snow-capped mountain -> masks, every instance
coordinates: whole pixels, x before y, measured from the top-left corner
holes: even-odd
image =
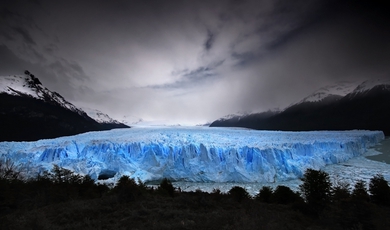
[[[32,74],[26,71],[24,75],[4,76],[0,76],[0,93],[5,93],[10,95],[19,96],[25,96],[34,98],[50,103],[55,104],[70,110],[79,114],[79,115],[86,116],[86,113],[64,99],[59,93],[51,91],[42,85],[38,78],[37,78]]]
[[[226,115],[218,119],[218,121],[237,121],[244,117],[250,116],[252,114],[258,114],[256,113],[244,112],[238,111],[237,112]],[[211,121],[210,124],[212,123]]]
[[[88,108],[86,107],[82,107],[84,108],[80,108],[85,112],[86,112],[88,116],[92,118],[99,123],[104,124],[122,124],[122,123],[112,118],[108,115],[99,110],[95,109]]]
[[[390,80],[378,79],[373,80],[368,80],[364,81],[360,84],[355,82],[340,82],[330,85],[321,88],[317,90],[297,103],[292,105],[300,104],[306,102],[319,102],[325,99],[340,99],[348,95],[350,97],[353,95],[357,95],[369,91],[375,87],[379,86],[385,89],[390,90]]]
[[[91,131],[96,131],[128,127],[122,124],[112,123],[99,123],[90,117],[85,112],[66,100],[59,94],[50,90],[43,86],[39,79],[32,74],[26,71],[24,75],[4,76],[0,76],[0,141],[8,141],[23,140],[27,141],[71,135]]]
[[[223,116],[225,117],[220,118],[220,120],[227,120],[236,119],[240,119],[242,117],[247,115],[248,114],[240,113],[236,113],[234,114],[230,114]]]
[[[143,122],[143,119],[139,117],[128,115],[124,115],[124,116],[118,119],[122,123],[130,126]]]
[[[223,116],[225,117],[220,118],[217,120],[208,124],[208,126],[215,126],[215,124],[220,123],[231,123],[233,124],[240,121],[242,119],[246,119],[255,120],[264,119],[279,113],[282,111],[278,108],[274,108],[274,109],[263,112],[256,113],[256,112],[251,113],[247,112],[238,112],[234,114],[230,114]]]
[[[357,83],[345,82],[340,82],[335,84],[326,86],[319,89],[314,92],[297,103],[295,104],[298,104],[306,102],[316,102],[324,100],[325,98],[329,98],[332,97],[336,99],[337,98],[341,98],[352,92],[353,92],[356,87]]]
[[[377,79],[375,80],[367,80],[358,85],[350,94],[351,94],[350,96],[361,94],[365,93],[375,88],[381,87],[380,88],[384,89],[382,90],[386,90],[390,91],[390,80]]]
[[[316,130],[339,130],[356,129],[383,130],[386,135],[390,135],[390,104],[390,80],[369,80],[359,84],[347,83],[341,83],[321,88],[303,99],[299,102],[288,107],[284,110],[278,113],[265,115],[265,113],[252,114],[248,116],[236,117],[229,119],[220,119],[213,122],[210,126],[239,127],[267,130],[289,130],[293,131]]]

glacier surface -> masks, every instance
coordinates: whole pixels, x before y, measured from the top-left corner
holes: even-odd
[[[30,176],[35,176],[45,170],[51,170],[53,163],[81,174],[88,174],[95,179],[107,172],[114,174],[116,179],[123,175],[128,175],[133,178],[138,178],[144,181],[153,181],[167,178],[174,181],[197,182],[238,182],[242,183],[253,182],[263,183],[287,181],[301,177],[307,168],[320,169],[327,165],[340,163],[362,155],[371,147],[377,144],[385,138],[382,131],[364,131],[360,130],[346,131],[321,131],[299,132],[263,131],[233,128],[187,127],[136,127],[136,128],[84,133],[79,135],[29,142],[0,142],[0,158],[10,159],[24,170]]]

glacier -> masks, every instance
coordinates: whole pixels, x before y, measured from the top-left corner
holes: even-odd
[[[340,184],[348,184],[351,191],[354,185],[359,181],[363,181],[366,185],[367,190],[371,178],[378,174],[384,175],[385,180],[390,181],[390,165],[383,162],[380,162],[367,159],[366,156],[377,155],[382,153],[376,151],[371,147],[367,152],[360,156],[352,158],[345,162],[338,164],[327,165],[323,168],[320,169],[328,174],[333,185]],[[194,191],[199,190],[210,193],[215,189],[219,189],[221,192],[226,193],[234,186],[239,186],[243,188],[252,196],[254,196],[259,193],[260,189],[264,186],[268,186],[274,189],[280,185],[286,186],[295,191],[299,191],[299,186],[303,183],[299,178],[286,181],[255,183],[242,183],[238,182],[222,183],[217,183],[187,182],[181,181],[173,182],[174,187],[180,188],[183,191]],[[156,183],[149,186],[157,187]]]
[[[102,175],[110,174],[116,179],[123,175],[127,175],[133,178],[138,178],[144,182],[157,181],[166,178],[178,182],[211,182],[224,183],[228,182],[251,183],[268,183],[281,182],[300,178],[307,168],[320,169],[327,165],[338,164],[360,156],[384,139],[384,134],[380,131],[353,130],[349,131],[318,131],[298,132],[262,131],[239,128],[182,127],[136,127],[129,129],[118,129],[107,131],[92,132],[71,136],[28,142],[0,142],[0,158],[12,160],[27,176],[35,176],[46,170],[50,170],[54,164],[84,175],[89,174],[95,181]]]

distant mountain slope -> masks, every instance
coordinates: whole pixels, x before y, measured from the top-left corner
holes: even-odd
[[[54,105],[57,105],[70,110],[77,113],[82,116],[86,116],[86,113],[64,99],[61,95],[56,92],[51,91],[42,85],[38,78],[37,78],[32,74],[27,71],[24,75],[4,76],[0,77],[0,93],[4,93],[15,96],[28,97],[35,98]]]
[[[267,117],[263,113],[250,115],[253,117],[258,117],[257,120],[247,116],[228,120],[218,120],[213,122],[210,126],[217,126],[244,127],[265,130],[289,130],[293,131],[314,130],[344,130],[357,129],[380,130],[384,131],[386,135],[390,135],[390,82],[376,81],[366,81],[359,85],[351,92],[344,96],[336,95],[328,95],[320,100],[303,100],[299,103],[293,105],[281,112]]]
[[[67,101],[59,94],[51,91],[43,86],[37,77],[26,71],[24,75],[6,76],[0,77],[0,141],[19,141],[24,140],[28,141],[76,134],[89,131],[93,131],[104,130],[113,128],[100,124],[90,117],[83,111]]]
[[[242,127],[253,128],[252,125],[262,121],[280,113],[279,111],[267,111],[265,112],[259,113],[255,113],[241,116],[237,115],[229,115],[215,121],[210,124],[210,127]]]
[[[298,104],[306,102],[318,102],[328,98],[338,99],[343,97],[350,93],[356,88],[356,84],[348,82],[340,82],[333,85],[328,85],[330,86],[323,87],[306,97],[296,104]]]
[[[108,115],[98,110],[95,109],[85,108],[86,107],[82,108],[81,109],[86,112],[88,116],[92,118],[99,123],[104,126],[106,126],[109,128],[126,128],[130,127],[112,118]]]

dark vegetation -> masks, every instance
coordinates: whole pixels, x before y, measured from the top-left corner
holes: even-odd
[[[251,197],[245,189],[237,186],[224,193],[217,189],[210,193],[200,191],[190,192],[183,192],[175,188],[169,180],[165,179],[155,188],[147,186],[140,181],[124,176],[112,187],[96,183],[88,176],[77,175],[69,170],[56,166],[49,172],[44,172],[38,178],[24,179],[16,167],[9,161],[0,163],[0,229],[360,229],[387,229],[390,224],[390,205],[389,201],[390,191],[388,183],[380,174],[371,179],[367,189],[364,182],[360,181],[350,190],[347,184],[332,185],[329,181],[329,177],[325,172],[308,169],[305,174],[298,193],[285,186],[279,186],[274,190],[269,187],[263,187],[255,197]]]
[[[234,117],[230,119],[214,121],[210,126],[213,127],[243,127],[262,130],[304,131],[317,130],[349,130],[354,129],[377,130],[382,130],[386,135],[390,135],[390,120],[387,118],[390,117],[390,90],[383,85],[379,85],[366,92],[358,94],[351,94],[339,99],[326,98],[319,102],[305,102],[300,104],[294,105],[279,113],[275,112],[269,112],[253,114],[240,117]]]

